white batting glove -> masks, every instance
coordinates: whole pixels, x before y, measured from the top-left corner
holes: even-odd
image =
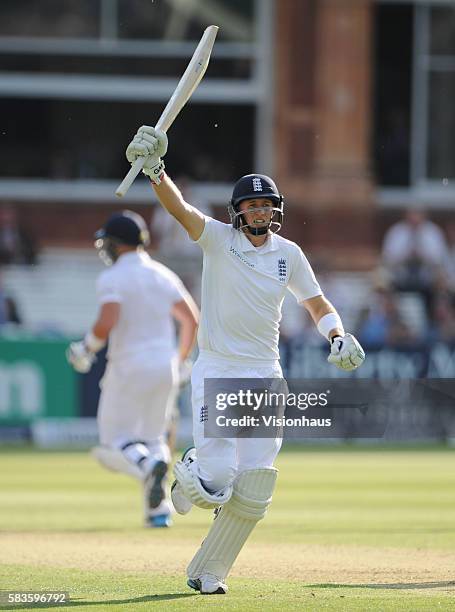
[[[359,367],[365,359],[365,354],[363,349],[355,337],[348,333],[341,337],[335,337],[331,346],[331,353],[328,358],[328,362],[335,365],[342,370],[350,371]]]
[[[190,381],[191,377],[191,373],[193,365],[192,359],[186,359],[179,363],[179,369],[178,373],[179,385],[182,386],[186,385]]]
[[[89,372],[96,358],[95,353],[94,353],[88,349],[84,341],[78,341],[70,344],[66,352],[66,356],[68,361],[77,372],[85,374]]]
[[[149,177],[152,182],[158,185],[161,181],[160,178],[164,170],[165,165],[161,158],[166,154],[168,145],[167,135],[162,131],[149,126],[142,126],[126,149],[126,155],[127,159],[130,163],[134,163],[138,157],[146,157],[146,161],[141,171]]]

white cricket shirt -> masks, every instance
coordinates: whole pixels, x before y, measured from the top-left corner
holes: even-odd
[[[108,359],[113,360],[123,359],[142,353],[152,354],[161,359],[169,359],[176,350],[176,336],[175,327],[171,313],[174,304],[185,298],[187,291],[177,275],[161,264],[155,261],[144,251],[123,253],[116,262],[99,276],[97,284],[97,294],[99,304],[114,302],[121,304],[119,320],[109,335]]]
[[[197,242],[204,251],[201,302],[201,317],[198,335],[199,349],[217,353],[220,357],[257,362],[275,361],[279,359],[278,345],[282,303],[287,289],[291,291],[299,302],[323,294],[310,265],[302,251],[296,244],[275,234],[269,235],[265,244],[255,248],[242,232],[224,223],[206,216],[204,231]]]

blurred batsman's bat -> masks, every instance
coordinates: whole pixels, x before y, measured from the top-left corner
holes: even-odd
[[[186,69],[158,121],[155,127],[166,132],[172,124],[183,107],[191,96],[203,77],[207,68],[212,50],[218,30],[218,26],[212,25],[207,27]],[[120,197],[124,196],[143,167],[147,156],[140,156],[132,165],[130,170],[116,191],[116,195]]]

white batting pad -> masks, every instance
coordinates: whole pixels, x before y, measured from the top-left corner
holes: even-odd
[[[141,481],[144,479],[144,474],[139,467],[134,464],[127,459],[120,450],[104,446],[97,446],[92,449],[91,453],[94,458],[98,460],[100,464],[110,470],[123,473],[133,477]]]
[[[196,460],[189,465],[182,461],[177,461],[174,467],[174,474],[176,479],[181,487],[184,494],[191,502],[194,505],[204,509],[213,509],[228,502],[231,497],[233,488],[231,484],[220,491],[213,493],[209,493],[203,486],[196,472],[197,466]]]
[[[271,502],[278,471],[274,468],[262,468],[243,471],[234,481],[232,497],[228,503],[223,506],[214,521],[205,540],[187,568],[187,574],[190,579],[197,579],[206,574],[214,574],[219,580],[224,581],[240,551],[257,522],[265,516],[267,509]]]

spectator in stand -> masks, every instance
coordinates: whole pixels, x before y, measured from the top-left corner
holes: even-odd
[[[22,321],[18,311],[17,305],[14,299],[6,293],[1,283],[1,276],[0,279],[0,327],[6,324],[15,324],[20,325]]]
[[[446,293],[446,296],[440,295],[436,300],[434,308],[433,331],[433,336],[436,341],[451,343],[455,343],[455,308],[453,302]]]
[[[440,227],[427,219],[426,213],[422,210],[415,209],[406,212],[404,219],[390,227],[384,238],[382,253],[383,262],[389,274],[392,285],[396,290],[420,293],[424,299],[428,315],[431,319],[433,291],[435,281],[441,270],[446,264],[448,251],[446,239]]]
[[[452,221],[448,223],[446,230],[447,231],[448,243],[448,248],[446,261],[445,268],[445,272],[447,280],[448,289],[455,301],[455,222]]]
[[[377,287],[374,291],[372,297],[368,302],[369,305],[361,311],[359,321],[356,327],[358,336],[361,342],[371,348],[380,348],[384,346],[394,347],[405,346],[414,343],[418,340],[407,325],[400,313],[392,292],[388,289],[384,287]]]
[[[152,237],[157,246],[158,254],[164,258],[183,257],[190,257],[202,261],[201,250],[197,244],[189,238],[187,232],[182,228],[181,224],[164,209],[160,206],[155,206],[150,226]],[[192,201],[191,186],[187,177],[183,176],[177,179],[176,183],[187,201]],[[206,216],[213,216],[212,206],[206,202],[198,202],[198,207]]]
[[[433,310],[431,324],[431,339],[435,341],[455,343],[455,224],[452,224],[447,227],[447,232],[449,239],[449,248],[445,267],[440,273],[435,284],[433,302]]]
[[[14,263],[31,265],[36,264],[37,258],[36,247],[34,241],[27,231],[22,227],[18,220],[16,210],[11,206],[7,204],[0,207],[0,264],[12,264]]]
[[[159,260],[177,273],[187,287],[191,295],[195,296],[196,302],[200,303],[200,287],[202,271],[202,255],[200,247],[188,237],[187,233],[178,221],[167,212],[161,205],[154,207],[153,215],[150,224],[150,232],[157,251],[155,255]],[[191,193],[191,184],[187,177],[181,176],[176,182],[188,202],[193,199]],[[212,206],[207,202],[199,201],[198,206],[200,211],[207,216],[213,216]]]

